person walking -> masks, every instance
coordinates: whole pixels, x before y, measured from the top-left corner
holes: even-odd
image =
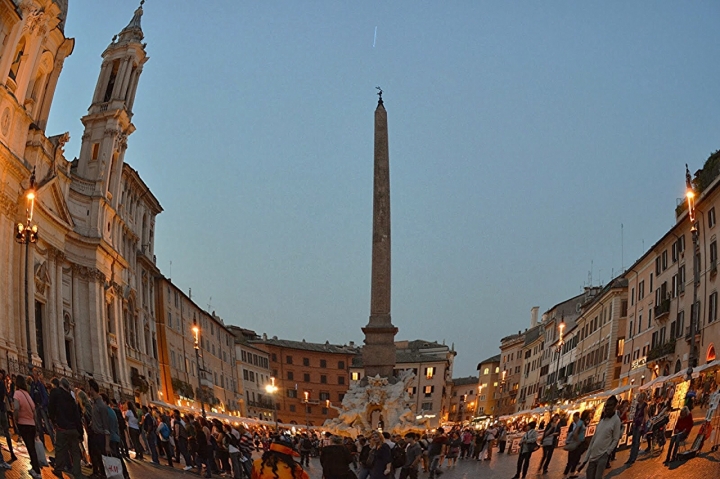
[[[370,455],[371,447],[366,438],[361,436],[358,440],[358,447],[359,451],[358,456],[358,461],[359,467],[357,475],[359,479],[365,479],[369,476],[370,472],[371,465],[368,465],[368,459]]]
[[[538,470],[542,470],[542,474],[547,474],[550,461],[553,455],[554,450],[557,445],[558,437],[560,433],[559,421],[560,419],[556,413],[551,419],[550,423],[545,428],[541,441],[543,451],[543,455]]]
[[[159,457],[157,445],[157,440],[158,440],[156,432],[157,424],[152,414],[147,406],[142,406],[143,415],[141,427],[147,437],[148,447],[150,451],[152,462],[159,465]]]
[[[629,457],[625,464],[628,465],[632,465],[637,459],[640,449],[642,438],[646,431],[646,426],[648,419],[648,412],[649,414],[645,393],[641,392],[637,395],[636,406],[632,422],[632,443]]]
[[[370,473],[369,475],[370,479],[385,479],[387,475],[389,475],[392,470],[392,456],[390,447],[379,432],[375,431],[374,430],[370,437],[370,443],[371,447],[369,459],[370,467]]]
[[[507,442],[507,430],[506,425],[502,424],[499,429],[498,436],[498,453],[502,455],[505,451],[506,446]]]
[[[101,393],[101,397],[105,403],[108,411],[109,428],[110,436],[110,456],[119,459],[121,463],[123,472],[123,476],[125,479],[129,479],[129,474],[123,457],[120,453],[120,445],[121,439],[119,433],[118,419],[111,404],[109,397],[105,393]]]
[[[493,424],[486,431],[485,446],[486,452],[487,450],[485,460],[490,461],[492,458],[492,450],[495,444],[496,439],[498,432],[497,426]],[[479,459],[482,456],[481,452]]]
[[[173,422],[173,436],[175,440],[177,453],[175,458],[179,464],[179,457],[181,454],[185,462],[184,470],[188,471],[192,469],[192,461],[191,461],[188,449],[188,436],[186,427],[186,423],[182,419],[179,410],[175,409],[173,412],[174,421]]]
[[[135,451],[135,459],[143,460],[143,447],[140,442],[140,429],[137,411],[131,400],[126,402],[127,409],[125,412],[125,417],[132,444]]]
[[[353,461],[352,456],[348,449],[344,446],[342,438],[338,436],[332,436],[330,439],[330,445],[323,447],[320,456],[320,461],[322,468],[323,479],[347,479],[350,473],[350,465]]]
[[[125,458],[130,458],[126,439],[127,431],[127,424],[124,417],[123,413],[115,399],[110,399],[111,404],[111,408],[116,417],[118,425],[120,440],[119,450],[121,455]]]
[[[590,422],[591,410],[583,410],[582,415],[578,412],[573,413],[573,420],[568,430],[568,435],[564,449],[568,451],[568,457],[566,466],[563,474],[563,478],[574,478],[578,477],[575,472],[582,456],[586,449],[585,435],[587,424]]]
[[[44,443],[44,434],[47,433],[50,437],[52,444],[55,445],[55,436],[53,427],[48,418],[48,411],[49,395],[46,387],[43,381],[43,375],[36,367],[32,371],[30,387],[30,394],[35,404],[36,424],[41,441]]]
[[[293,460],[293,457],[299,457],[291,442],[287,436],[281,435],[274,438],[270,446],[266,449],[261,458],[255,460],[252,468],[251,479],[309,479],[309,476],[302,466]]]
[[[159,410],[154,410],[155,414],[155,420],[157,425],[156,430],[156,434],[158,438],[159,455],[165,454],[167,458],[169,467],[173,468],[173,459],[172,461],[173,452],[171,447],[170,440],[172,433],[171,429],[167,421],[166,422],[167,417],[163,417]]]
[[[309,459],[310,453],[312,449],[312,443],[309,438],[307,433],[303,433],[300,441],[300,445],[299,449],[300,453],[300,463],[302,466],[309,467]]]
[[[29,454],[32,467],[29,472],[33,479],[41,479],[40,466],[37,453],[35,446],[36,428],[35,418],[36,414],[35,404],[27,390],[27,384],[26,379],[20,375],[16,379],[16,389],[13,400],[14,406],[14,419],[18,432],[24,443]]]
[[[587,479],[602,479],[609,456],[618,443],[621,436],[622,426],[620,419],[615,412],[618,402],[616,396],[610,396],[605,403],[601,419],[597,426],[589,446],[586,459],[588,463],[586,475]]]
[[[533,452],[538,449],[537,439],[538,439],[536,428],[536,422],[532,421],[526,426],[524,435],[522,437],[520,443],[520,452],[517,463],[517,468],[516,475],[512,478],[514,479],[526,478],[529,465],[530,459]]]
[[[83,476],[81,472],[81,455],[80,446],[83,436],[83,425],[80,410],[70,391],[70,383],[64,378],[59,381],[59,387],[54,388],[49,398],[48,411],[49,419],[55,426],[56,441],[55,446],[55,465],[53,473],[60,478],[63,472],[71,469],[74,479],[81,479]],[[67,463],[70,458],[71,464]]]
[[[89,387],[89,395],[92,403],[91,418],[91,429],[89,441],[91,459],[94,477],[101,478],[105,476],[102,455],[111,455],[110,436],[110,423],[107,406],[100,395],[99,390],[99,385],[93,378],[88,381]]]
[[[438,427],[431,441],[428,448],[428,455],[430,464],[429,469],[429,479],[432,479],[443,474],[443,471],[438,469],[444,458],[447,452],[448,437],[444,435],[444,428]]]
[[[418,437],[415,433],[411,432],[404,435],[407,442],[405,453],[405,464],[402,466],[399,479],[418,479],[418,473],[419,465],[422,459],[423,451],[421,447],[417,441]]]
[[[12,437],[11,433],[10,433],[8,405],[12,399],[8,394],[6,383],[6,373],[4,369],[0,369],[0,428],[2,428],[11,457],[10,462],[17,460],[13,450]],[[5,460],[0,451],[0,468],[5,469],[9,469],[12,467]]]

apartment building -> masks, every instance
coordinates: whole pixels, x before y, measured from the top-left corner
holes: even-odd
[[[538,308],[533,308],[533,317],[531,323],[531,327],[525,335],[525,341],[521,352],[523,359],[522,373],[520,379],[518,400],[517,401],[517,411],[534,408],[538,402],[541,389],[540,374],[542,367],[542,359],[545,342],[544,341],[544,325],[537,325],[537,314]]]
[[[621,277],[614,279],[599,292],[590,303],[583,307],[583,314],[576,320],[577,334],[572,340],[575,348],[577,359],[560,369],[560,381],[572,386],[576,394],[586,394],[596,391],[612,389],[619,385],[623,355],[628,306],[627,297],[627,279]]]
[[[222,319],[214,313],[209,313],[200,307],[167,277],[157,276],[156,283],[158,350],[160,373],[160,399],[164,402],[201,410],[200,398],[207,410],[215,410],[219,412],[242,412],[241,406],[243,395],[236,377],[235,336],[226,328]],[[197,354],[195,348],[196,340],[194,328],[197,328]]]
[[[448,421],[460,423],[470,421],[475,416],[476,406],[478,398],[478,377],[472,376],[468,377],[458,378],[453,379],[449,401],[449,408]]]
[[[273,401],[265,388],[271,384],[272,372],[270,368],[270,357],[268,353],[252,344],[251,340],[260,339],[254,331],[231,325],[227,328],[235,335],[235,355],[237,368],[236,375],[237,379],[242,385],[245,396],[241,406],[243,416],[265,420],[273,420]]]
[[[313,343],[280,339],[276,336],[269,338],[264,333],[260,339],[248,340],[250,344],[268,354],[271,374],[271,382],[278,388],[273,397],[278,421],[283,423],[316,426],[322,425],[325,420],[337,417],[338,413],[332,406],[338,407],[349,387],[350,365],[354,357],[360,353],[353,343],[346,345],[336,345],[327,343]]]
[[[502,338],[500,348],[501,352],[500,375],[500,386],[495,390],[496,412],[498,416],[511,414],[517,411],[516,407],[522,368],[523,364],[523,349],[525,342],[525,333],[519,331],[518,333]]]
[[[476,416],[496,416],[496,392],[499,386],[501,355],[495,355],[480,362],[477,367],[478,373],[478,398],[476,402]]]
[[[695,176],[695,223],[698,239],[696,262],[698,270],[697,285],[697,303],[693,306],[694,280],[692,224],[688,216],[687,203],[681,202],[676,209],[676,224],[625,272],[624,277],[628,282],[629,307],[621,377],[622,383],[642,384],[658,376],[678,372],[689,367],[692,338],[690,334],[691,322],[695,318],[695,356],[699,366],[715,359],[717,346],[720,339],[720,322],[718,318],[718,257],[717,238],[720,228],[717,224],[717,213],[720,209],[720,179],[716,165],[720,160],[720,152],[714,152]]]

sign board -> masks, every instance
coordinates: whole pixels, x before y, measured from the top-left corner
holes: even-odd
[[[632,362],[631,366],[631,370],[634,370],[640,368],[645,367],[646,363],[646,357],[642,357]]]
[[[596,428],[597,424],[592,424],[588,426],[586,432],[586,438],[588,437],[592,437],[595,433]]]
[[[560,433],[558,437],[558,445],[557,447],[561,448],[565,446],[568,434],[569,426],[565,426],[560,429]]]
[[[521,437],[517,437],[512,439],[512,441],[510,449],[510,453],[513,454],[518,454],[520,449],[520,443],[522,438]]]
[[[706,416],[706,421],[710,422],[713,418],[720,404],[720,390],[718,390],[712,394],[709,400],[708,408]]]

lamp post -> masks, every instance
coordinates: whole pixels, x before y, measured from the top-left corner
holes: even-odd
[[[304,401],[305,413],[306,425],[306,429],[309,434],[309,428],[308,409],[309,395],[309,391],[304,391]]]
[[[192,329],[194,337],[194,347],[196,355],[196,361],[198,373],[198,394],[201,406],[201,409],[203,418],[207,417],[204,405],[202,386],[201,379],[201,374],[204,370],[200,365],[200,345],[199,336],[200,330],[196,323],[195,323]]]
[[[558,325],[559,334],[559,338],[557,348],[557,352],[556,375],[556,390],[559,399],[559,388],[560,372],[559,367],[560,359],[562,351],[562,348],[564,344],[563,336],[563,332],[565,328],[564,317],[561,317],[561,321]]]
[[[690,173],[686,163],[686,195],[688,207],[688,217],[691,222],[691,232],[693,247],[693,302],[691,319],[690,324],[690,350],[688,360],[688,368],[687,373],[688,379],[692,378],[693,369],[696,365],[697,361],[696,346],[696,333],[698,324],[699,312],[697,297],[699,282],[699,266],[698,262],[699,246],[698,242],[699,236],[699,232],[696,226],[695,194]]]
[[[34,209],[34,202],[36,193],[35,188],[35,170],[34,167],[30,179],[30,185],[25,195],[27,204],[26,209],[26,224],[18,223],[16,227],[16,233],[15,238],[18,243],[25,245],[24,289],[25,301],[25,311],[26,343],[28,358],[28,373],[32,368],[32,355],[30,331],[29,304],[29,284],[28,280],[29,260],[29,254],[30,244],[37,242],[38,236],[38,226],[32,224],[32,220]]]
[[[275,377],[270,377],[271,383],[265,387],[267,393],[271,395],[273,403],[273,413],[275,422],[275,426],[276,432],[279,430],[278,423],[277,411],[277,407],[276,402],[274,396],[278,389],[278,388],[275,384]]]
[[[481,397],[482,397],[483,384],[478,385],[478,398],[476,402],[476,405],[474,414],[475,416],[479,416],[480,406]]]

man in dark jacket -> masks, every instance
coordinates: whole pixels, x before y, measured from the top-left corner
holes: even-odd
[[[49,397],[48,414],[51,421],[55,424],[56,448],[55,454],[56,458],[54,474],[62,478],[62,473],[69,468],[67,461],[69,457],[72,462],[72,474],[75,479],[83,478],[81,471],[80,441],[83,437],[83,429],[80,411],[70,392],[70,383],[64,378],[59,381],[59,387],[53,388]]]
[[[349,466],[353,461],[352,455],[349,451],[343,444],[342,438],[338,436],[332,436],[330,439],[330,445],[323,446],[320,456],[320,460],[323,470],[323,477],[326,479],[346,479],[350,472]]]
[[[35,404],[35,419],[40,439],[44,442],[44,432],[49,435],[53,444],[55,443],[55,436],[53,427],[49,420],[48,408],[49,402],[49,397],[42,373],[36,367],[32,372],[32,382],[28,385],[31,396]]]
[[[12,397],[7,390],[6,385],[6,373],[4,369],[0,369],[0,426],[3,430],[5,435],[9,451],[11,455],[11,461],[18,460],[14,453],[12,443],[12,436],[10,432],[7,407],[6,404],[8,404],[12,401]],[[7,464],[2,456],[0,451],[0,460],[1,458],[0,467],[2,467],[2,464]]]

